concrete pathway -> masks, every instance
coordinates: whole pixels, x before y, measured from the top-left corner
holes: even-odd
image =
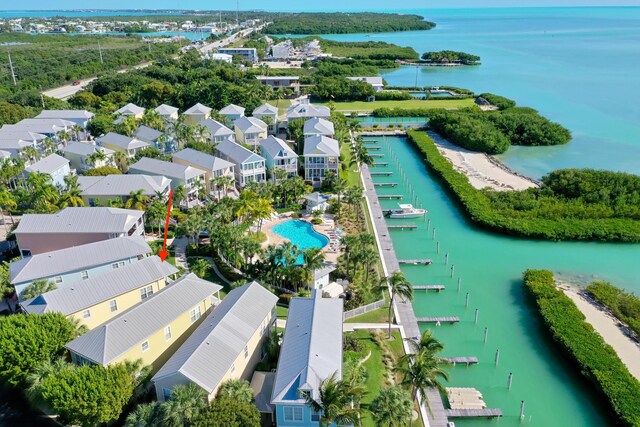
[[[186,253],[186,249],[188,242],[188,237],[181,237],[173,240],[172,244],[174,248],[175,253],[175,257],[176,267],[181,267],[185,269],[188,269]]]
[[[389,327],[388,323],[343,323],[343,332],[352,332],[356,330],[380,330],[387,331]],[[399,330],[401,326],[392,323],[391,328],[393,330]]]

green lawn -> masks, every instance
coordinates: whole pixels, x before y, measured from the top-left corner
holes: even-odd
[[[345,323],[388,323],[388,308],[379,308],[381,309],[374,310],[356,317],[351,318],[345,321]]]
[[[347,102],[334,102],[335,110],[345,112],[359,112],[368,113],[379,108],[393,108],[416,109],[434,109],[438,108],[451,109],[459,109],[474,106],[474,98],[468,98],[466,99],[440,100],[419,100],[381,101],[367,102],[363,101]],[[328,103],[317,103],[320,105],[328,105]]]
[[[291,105],[291,100],[285,99],[278,100],[274,99],[270,100],[262,100],[263,104],[265,102],[278,107],[280,115],[286,113],[288,109]]]
[[[363,345],[362,355],[363,359],[370,351],[371,355],[363,365],[368,375],[365,384],[366,393],[362,400],[363,406],[367,407],[380,392],[383,386],[385,369],[382,359],[382,354],[380,349],[369,332],[365,330],[359,330],[350,334],[361,341]],[[361,419],[363,427],[375,427],[375,423],[371,417],[370,413],[365,410]]]
[[[277,306],[276,308],[277,310],[277,318],[280,319],[287,319],[288,317],[288,307]]]
[[[345,161],[341,162],[347,166],[347,171],[340,170],[341,177],[347,181],[348,185],[362,185],[360,176],[360,172],[354,170],[355,166],[348,166],[351,158],[351,148],[350,144],[342,144],[341,151],[341,155]]]

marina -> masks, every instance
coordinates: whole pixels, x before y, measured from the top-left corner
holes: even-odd
[[[427,291],[431,290],[440,291],[446,290],[444,285],[414,285],[413,288],[415,290],[423,290]]]
[[[392,176],[393,174],[393,172],[389,171],[387,172],[371,172],[369,173],[373,176]]]
[[[460,318],[456,316],[445,316],[441,317],[418,317],[417,319],[418,323],[433,323],[437,324],[444,323],[449,323],[451,324],[460,322]]]
[[[374,186],[379,187],[395,187],[399,184],[398,183],[392,182],[382,182],[378,183],[375,183]]]
[[[398,260],[399,264],[403,264],[422,265],[428,265],[433,263],[433,260],[429,259],[409,259],[407,260]]]
[[[400,194],[393,194],[385,195],[384,194],[376,196],[381,199],[403,199],[404,197],[404,195]]]
[[[381,167],[388,166],[389,164],[389,162],[374,162],[372,166],[377,167]]]
[[[411,225],[407,224],[409,225],[389,225],[388,228],[391,229],[409,230],[413,230],[417,229],[417,226],[415,225]]]
[[[477,357],[471,356],[473,357],[447,357],[441,358],[446,362],[455,366],[457,364],[465,364],[468,366],[479,363]]]
[[[502,417],[503,415],[501,409],[488,409],[445,409],[445,413],[447,417],[454,418],[491,418]]]

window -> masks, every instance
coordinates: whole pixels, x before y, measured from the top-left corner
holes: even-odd
[[[22,249],[24,250],[21,250],[22,256],[25,257],[30,257],[32,255],[31,250],[26,249]]]
[[[115,269],[119,268],[119,264],[117,263],[113,263],[112,266],[113,269]]]
[[[82,313],[83,320],[84,319],[86,319],[91,317],[90,310],[84,310]]]
[[[54,278],[54,282],[57,284],[62,283],[63,279],[62,280],[62,276],[57,276]]]
[[[149,344],[148,341],[144,341],[141,346],[142,352],[146,352],[149,348]]]
[[[246,360],[249,356],[248,346],[245,346],[244,349],[244,357]]]
[[[149,285],[141,289],[140,290],[140,294],[141,300],[143,300],[153,295],[153,289],[152,285]]]
[[[164,402],[165,401],[171,400],[172,390],[164,388],[162,388],[162,393]]]
[[[172,337],[171,328],[172,327],[168,326],[166,328],[165,326],[164,332],[165,340],[167,341],[171,339]]]
[[[236,369],[235,366],[235,364],[232,364],[230,370],[230,374],[234,374]]]
[[[125,266],[125,261],[122,261],[118,263],[119,267],[121,267]]]
[[[86,271],[81,271],[81,278],[84,280],[88,279],[89,277],[88,271],[84,270]]]
[[[198,306],[190,311],[190,317],[191,323],[193,323],[198,320],[201,316],[201,310],[200,306]]]
[[[321,417],[319,412],[312,410],[311,415],[311,421],[314,422],[319,422]]]
[[[109,305],[111,313],[112,312],[116,312],[118,309],[117,302],[114,298],[114,300],[109,301]]]
[[[284,409],[284,421],[296,421],[300,422],[303,421],[303,409],[302,407],[292,406],[286,406],[282,409]]]

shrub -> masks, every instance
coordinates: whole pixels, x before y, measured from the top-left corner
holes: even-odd
[[[495,106],[502,110],[502,109],[506,109],[511,108],[516,106],[516,102],[513,100],[497,95],[490,93],[483,93],[478,96],[485,99]]]

